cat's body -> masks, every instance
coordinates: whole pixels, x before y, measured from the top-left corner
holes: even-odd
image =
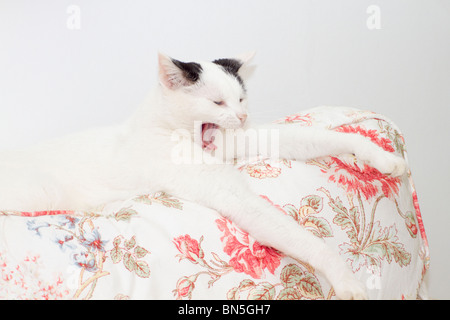
[[[242,78],[250,56],[199,63],[184,63],[159,55],[159,77],[160,83],[131,118],[122,125],[97,129],[53,140],[27,150],[0,153],[0,210],[38,211],[43,210],[92,210],[113,201],[124,200],[136,195],[161,191],[213,208],[248,232],[261,243],[275,248],[295,258],[309,263],[324,274],[332,284],[338,297],[346,299],[365,298],[365,290],[337,254],[320,240],[301,228],[291,219],[252,192],[243,178],[232,165],[213,161],[217,152],[225,147],[220,140],[194,142],[196,135],[205,136],[202,124],[215,123],[208,126],[212,131],[229,129],[252,128],[247,119],[246,92]],[[406,169],[404,160],[388,153],[361,136],[289,125],[276,125],[279,142],[277,152],[281,158],[298,159],[307,159],[334,154],[353,153],[382,172],[398,176]],[[173,134],[181,129],[193,138],[187,140],[193,149],[192,160],[174,164],[174,150],[180,143]],[[251,156],[246,148],[224,152],[223,161],[228,162],[236,157]],[[205,163],[196,163],[193,154],[201,154]],[[262,156],[274,156],[263,152]]]

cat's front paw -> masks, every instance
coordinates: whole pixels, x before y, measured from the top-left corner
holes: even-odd
[[[389,175],[393,177],[398,177],[403,175],[407,170],[407,166],[406,162],[403,158],[396,155],[390,152],[386,151],[382,148],[370,142],[365,142],[361,144],[355,153],[356,157],[379,171],[385,175]]]
[[[389,152],[383,151],[382,152],[375,154],[372,159],[368,159],[368,163],[382,173],[394,177],[398,177],[403,175],[407,170],[407,166],[406,161],[402,158]]]
[[[342,278],[338,283],[334,285],[334,290],[338,299],[343,300],[367,300],[368,298],[365,286],[351,273]]]

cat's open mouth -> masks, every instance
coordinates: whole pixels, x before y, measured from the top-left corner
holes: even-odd
[[[217,149],[217,147],[214,143],[215,139],[214,133],[215,135],[216,130],[218,130],[219,126],[213,123],[203,123],[202,126],[202,135],[201,133],[202,139],[202,147],[203,149],[211,151]]]

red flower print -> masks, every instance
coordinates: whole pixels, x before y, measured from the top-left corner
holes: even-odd
[[[70,293],[67,285],[64,281],[61,273],[49,274],[41,272],[44,268],[44,264],[39,255],[26,256],[18,260],[14,259],[14,262],[9,260],[10,256],[0,251],[0,300],[49,300],[66,299]]]
[[[263,246],[257,242],[245,232],[236,227],[234,223],[224,218],[215,220],[219,230],[223,232],[221,239],[224,246],[224,252],[231,257],[229,264],[238,272],[243,272],[257,279],[264,277],[264,269],[268,269],[273,275],[276,268],[280,265],[281,253],[274,249],[269,247]]]
[[[198,263],[199,260],[203,259],[204,255],[203,251],[200,247],[200,244],[203,239],[203,236],[200,240],[200,243],[193,239],[188,235],[183,235],[185,236],[180,236],[174,239],[173,241],[179,251],[180,251],[181,255],[177,255],[180,259],[180,260],[185,258],[189,260],[194,263]]]
[[[324,172],[329,174],[329,181],[335,182],[340,186],[345,189],[347,193],[358,194],[356,193],[361,192],[367,200],[371,199],[381,192],[387,197],[391,197],[394,195],[398,194],[401,181],[398,177],[394,178],[383,174],[374,168],[367,165],[368,164],[363,164],[363,168],[360,168],[356,162],[350,164],[335,157],[330,157],[330,162],[326,164],[330,167]]]
[[[281,168],[272,167],[271,165],[267,164],[264,161],[253,164],[250,164],[246,166],[246,170],[248,174],[252,177],[261,179],[268,178],[274,178],[278,177],[281,173]]]
[[[417,234],[418,230],[416,224],[414,220],[408,217],[405,221],[406,226],[412,237],[415,237]]]
[[[299,123],[303,126],[311,126],[312,124],[312,118],[311,114],[303,114],[299,113],[297,114],[291,115],[284,118],[282,121],[284,121],[284,123]],[[280,121],[279,121],[277,122],[282,122]]]
[[[176,289],[172,291],[176,297],[177,300],[182,300],[180,299],[186,298],[191,299],[192,295],[192,291],[194,290],[195,286],[195,282],[198,276],[198,274],[188,277],[183,277],[179,279],[176,285]]]
[[[345,125],[334,129],[338,132],[351,133],[355,134],[356,133],[368,138],[374,143],[381,147],[386,151],[390,152],[394,152],[395,150],[392,145],[392,141],[386,138],[380,137],[377,131],[378,130],[369,130],[365,129],[360,126],[354,127],[347,125]]]

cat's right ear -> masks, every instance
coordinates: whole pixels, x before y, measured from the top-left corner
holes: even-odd
[[[251,63],[253,59],[256,54],[256,51],[250,51],[252,52],[248,52],[240,54],[235,57],[235,59],[241,62],[242,64],[238,72],[242,79],[246,80],[250,78],[253,74],[255,72],[256,66],[251,64]]]
[[[193,84],[199,79],[202,69],[200,64],[192,62],[188,63],[182,62],[174,59],[162,53],[158,53],[159,77],[159,82],[165,87],[169,89],[174,90],[184,86],[188,86]]]

